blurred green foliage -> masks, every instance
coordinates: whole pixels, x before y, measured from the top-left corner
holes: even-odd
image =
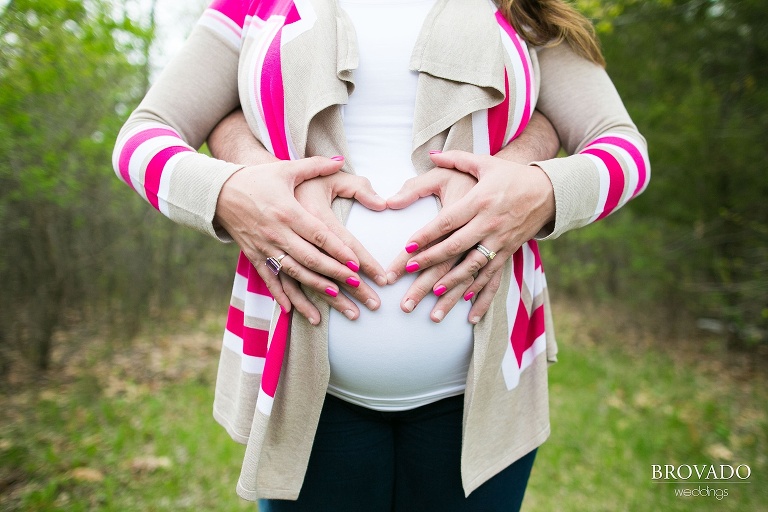
[[[650,188],[618,214],[545,247],[548,274],[556,289],[562,284],[573,294],[615,297],[639,309],[654,307],[678,317],[687,314],[718,319],[732,338],[745,342],[765,341],[768,324],[768,181],[765,171],[768,156],[768,56],[768,12],[763,2],[726,0],[577,1],[603,21],[598,26],[608,64],[608,70],[638,127],[648,140],[653,172]]]
[[[129,336],[137,331],[142,320],[167,315],[219,296],[225,299],[233,256],[215,244],[204,244],[201,236],[170,224],[131,194],[111,174],[111,155],[115,137],[126,116],[142,97],[148,84],[148,56],[153,37],[152,25],[131,19],[119,3],[104,1],[46,0],[15,0],[0,13],[0,248],[0,369],[6,349],[21,349],[45,368],[49,356],[52,336],[58,327],[107,327],[114,335]]]

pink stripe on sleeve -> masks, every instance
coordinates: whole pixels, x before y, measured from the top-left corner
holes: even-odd
[[[283,361],[290,324],[290,313],[281,312],[276,325],[274,334],[267,353],[264,370],[261,381],[261,386],[264,392],[271,397],[274,398]]]
[[[515,30],[508,22],[500,11],[496,11],[496,17],[497,21],[510,38],[514,45],[519,55],[522,66],[524,71],[525,83],[523,87],[525,91],[525,100],[524,109],[520,125],[511,139],[517,138],[523,132],[529,121],[532,114],[531,109],[531,89],[532,87],[531,74],[526,53]]]
[[[129,165],[130,167],[130,160],[133,154],[140,145],[149,140],[156,137],[169,136],[181,139],[178,133],[168,128],[152,128],[143,130],[129,138],[122,147],[119,158],[118,169],[123,181],[133,188],[130,176]]]
[[[150,161],[145,172],[144,185],[147,199],[154,208],[159,209],[158,193],[164,168],[170,158],[179,153],[193,151],[185,146],[172,146],[159,151]]]
[[[533,254],[535,263],[534,266],[535,269],[538,269],[542,267],[541,257],[537,241],[535,240],[531,240],[527,242],[527,243]]]
[[[247,285],[247,291],[253,293],[271,298],[272,296],[265,282],[258,273],[253,265],[251,265],[251,271],[248,276]]]
[[[545,304],[542,304],[534,310],[531,315],[529,328],[528,331],[528,343],[526,350],[532,346],[536,340],[544,333],[546,328],[545,319]]]
[[[250,261],[245,254],[241,251],[239,254],[236,271],[239,275],[247,278],[249,275],[251,266],[252,266]]]
[[[291,10],[296,9],[293,0],[262,0],[260,1],[251,3],[256,5],[253,15],[265,20],[274,15],[287,16],[287,22],[291,16]]]
[[[245,326],[243,328],[243,354],[256,357],[265,357],[267,354],[267,348],[269,331]]]
[[[596,148],[587,148],[580,153],[585,154],[590,154],[598,158],[604,162],[608,170],[609,176],[609,182],[607,198],[602,213],[598,216],[596,220],[600,220],[613,212],[619,204],[625,185],[625,176],[621,165],[615,157],[607,151]]]
[[[269,297],[272,297],[266,284],[258,273],[256,269],[244,253],[241,251],[238,259],[236,272],[239,275],[247,279],[247,291],[253,293]]]
[[[528,345],[527,344],[527,335],[529,320],[528,313],[522,300],[520,300],[518,304],[518,308],[511,335],[511,342],[518,366],[519,369],[521,367],[523,354]]]
[[[244,316],[244,312],[234,306],[230,305],[227,316],[226,325],[226,330],[234,334],[242,339],[243,338]]]
[[[545,326],[544,303],[534,310],[529,317],[525,307],[522,301],[520,301],[511,337],[511,344],[518,364],[518,368],[522,368],[522,360],[524,354],[545,331]]]
[[[488,125],[490,154],[494,155],[501,150],[504,144],[509,113],[509,84],[507,71],[505,70],[504,78],[505,82],[505,98],[501,103],[488,109]]]
[[[610,136],[599,138],[588,145],[590,146],[600,144],[609,144],[614,145],[623,149],[629,153],[635,164],[638,171],[638,178],[637,185],[632,195],[635,196],[641,191],[647,180],[647,171],[645,159],[639,149],[629,141],[620,137]]]
[[[209,5],[209,9],[215,10],[221,13],[230,19],[240,27],[243,28],[246,15],[246,6],[250,2],[227,0],[215,0]]]
[[[274,154],[278,158],[282,160],[290,160],[290,155],[288,150],[284,112],[284,93],[282,75],[280,50],[281,32],[278,32],[267,51],[263,64],[263,68],[260,79],[260,85],[259,89],[262,97],[262,111]]]

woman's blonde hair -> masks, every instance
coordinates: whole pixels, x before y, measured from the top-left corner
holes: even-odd
[[[569,43],[577,54],[601,66],[606,66],[593,25],[589,20],[568,3],[563,0],[497,0],[502,13],[520,35],[530,44],[536,46],[552,46],[565,41]]]

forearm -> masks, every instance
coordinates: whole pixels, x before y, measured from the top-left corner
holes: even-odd
[[[117,138],[113,154],[113,164],[116,175],[156,209],[174,221],[224,240],[228,238],[213,222],[217,196],[223,184],[240,166],[216,160],[195,152],[217,121],[238,104],[237,83],[238,52],[236,47],[204,27],[197,26],[181,50],[160,75],[141,103],[125,123]]]
[[[534,112],[524,132],[500,150],[495,156],[511,161],[528,165],[531,161],[551,159],[556,156],[560,148],[560,142],[553,126],[547,118],[538,111]]]
[[[230,162],[234,162],[246,165],[256,165],[274,162],[279,160],[268,151],[254,136],[250,130],[242,110],[238,108],[221,120],[210,134],[207,141],[211,154],[218,159]]]
[[[566,43],[539,50],[541,86],[537,107],[556,127],[567,157],[535,161],[536,165],[544,170],[553,184],[557,208],[556,224],[548,237],[554,238],[569,230],[581,227],[611,214],[644,190],[650,177],[650,168],[645,141],[630,118],[613,84],[603,68],[576,55]]]

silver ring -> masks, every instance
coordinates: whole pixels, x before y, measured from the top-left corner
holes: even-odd
[[[490,261],[496,256],[495,252],[488,249],[484,246],[481,244],[476,245],[476,249],[480,252]]]
[[[278,275],[280,271],[282,266],[281,261],[287,254],[282,254],[276,257],[268,257],[265,264],[270,270],[274,275]]]

